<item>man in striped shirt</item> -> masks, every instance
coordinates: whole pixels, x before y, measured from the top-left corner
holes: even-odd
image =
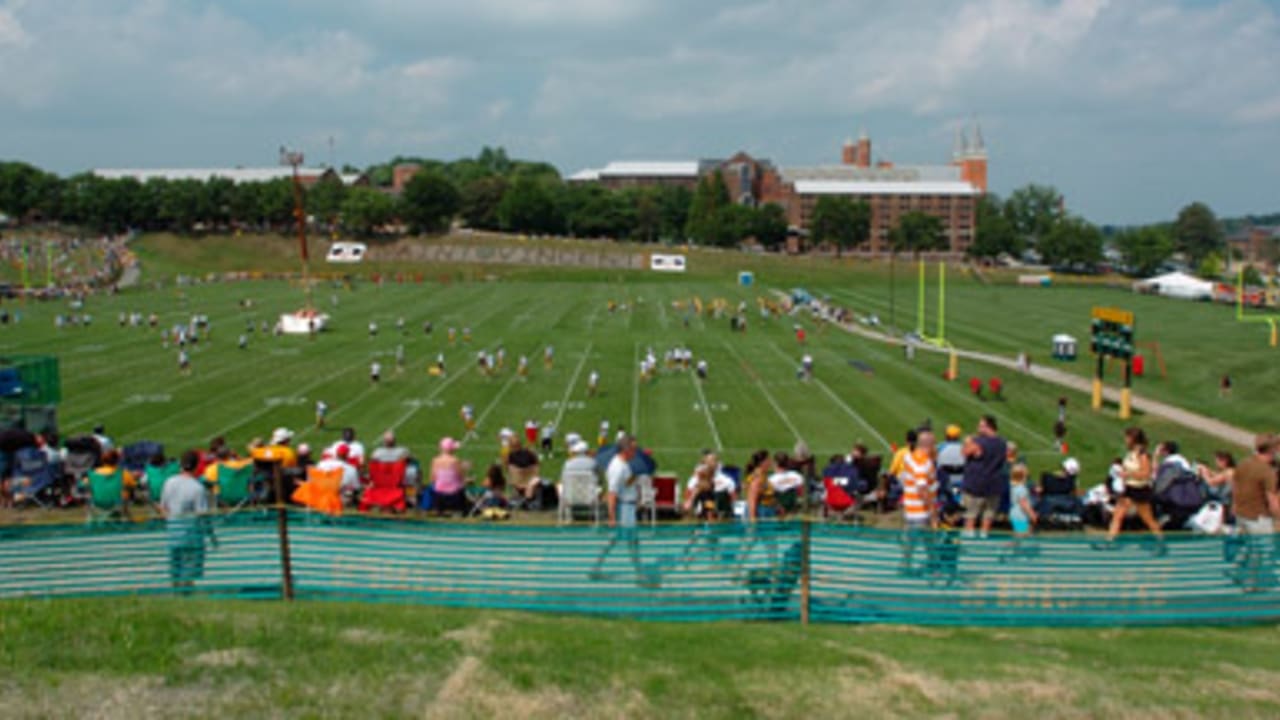
[[[902,571],[911,575],[913,554],[916,546],[923,543],[924,535],[935,522],[936,467],[934,461],[935,437],[929,429],[920,429],[917,434],[915,448],[903,457],[902,468],[899,476],[903,486],[902,506],[904,515],[904,542]]]

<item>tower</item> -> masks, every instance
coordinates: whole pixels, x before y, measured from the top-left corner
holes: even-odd
[[[865,128],[860,130],[856,148],[855,159],[855,166],[862,168],[869,168],[871,165],[871,142]]]
[[[842,149],[841,161],[843,165],[854,165],[856,162],[856,148],[852,139],[850,138],[845,140]]]
[[[957,128],[952,164],[960,168],[961,179],[985,194],[988,189],[988,158],[980,125],[975,120],[970,131],[963,126]]]

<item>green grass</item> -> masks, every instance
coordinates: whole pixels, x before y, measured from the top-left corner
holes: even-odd
[[[0,603],[0,697],[7,717],[261,717],[933,717],[1272,717],[1280,700],[1280,635],[1275,627],[1132,630],[982,630],[721,623],[701,626],[378,605],[188,601],[123,598],[114,600],[8,601]]]
[[[322,287],[315,296],[334,315],[333,330],[315,339],[253,335],[248,351],[235,347],[246,320],[270,319],[301,304],[302,290],[282,281],[223,283],[130,292],[89,300],[92,327],[55,330],[52,315],[67,310],[62,304],[26,305],[22,324],[0,327],[0,349],[7,353],[48,352],[61,356],[65,400],[59,415],[66,433],[84,432],[101,421],[117,439],[159,439],[172,453],[224,434],[238,447],[282,424],[300,431],[301,442],[329,443],[344,424],[355,427],[367,442],[391,426],[412,449],[427,457],[442,435],[460,435],[459,407],[470,403],[479,415],[481,438],[463,453],[480,468],[494,456],[499,427],[520,427],[526,419],[559,420],[559,435],[572,430],[593,438],[602,419],[635,431],[666,468],[681,474],[690,471],[701,448],[721,445],[729,462],[742,463],[755,448],[789,449],[800,437],[823,459],[862,440],[879,452],[923,419],[972,427],[981,413],[995,413],[1038,473],[1057,464],[1050,434],[1060,388],[1005,372],[1007,402],[980,402],[959,383],[943,382],[944,357],[924,354],[908,365],[894,348],[831,329],[810,335],[818,369],[815,383],[801,383],[794,375],[799,356],[789,317],[763,321],[753,311],[748,334],[730,333],[727,321],[696,317],[686,326],[670,303],[695,296],[753,302],[764,288],[742,289],[727,280],[647,280],[644,274],[609,283],[564,274],[561,280],[505,280],[487,283],[358,285],[352,291]],[[1112,413],[1089,414],[1085,395],[1068,393],[1073,407],[1070,439],[1090,478],[1098,477],[1119,448],[1122,424]],[[175,349],[162,349],[158,330],[117,327],[118,311],[159,312],[164,327],[201,312],[211,316],[214,338],[193,351],[194,375],[179,377]],[[711,364],[711,379],[702,386],[687,373],[665,374],[652,384],[638,384],[634,367],[648,345],[657,353],[683,342]],[[1178,437],[1195,457],[1206,457],[1219,443],[1163,422],[1141,418],[1155,438]],[[490,379],[474,371],[474,352],[502,343],[509,353],[508,370]],[[317,398],[331,405],[329,429],[310,429]],[[447,346],[445,328],[471,326],[473,343]],[[520,353],[531,356],[533,371],[527,383],[517,380],[511,368]],[[424,370],[443,351],[451,372],[446,379],[429,378]],[[602,373],[602,396],[586,398],[585,378],[594,369]],[[409,370],[399,377],[392,372],[394,348],[400,343],[405,346]],[[380,357],[387,378],[376,388],[368,380],[369,363]],[[556,347],[556,367],[546,373],[538,358],[548,342]],[[609,299],[632,302],[631,312],[607,312]],[[961,371],[987,377],[995,371],[968,363]],[[875,374],[863,374],[849,365],[851,359],[868,363]],[[382,329],[375,339],[366,330],[371,319]],[[432,336],[420,330],[426,319],[436,323]],[[407,321],[403,337],[394,330],[399,316]],[[253,311],[240,310],[242,298],[254,299]]]

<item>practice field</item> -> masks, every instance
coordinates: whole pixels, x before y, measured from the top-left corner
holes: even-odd
[[[323,284],[314,291],[318,305],[333,315],[332,329],[316,338],[269,336],[256,326],[302,304],[302,289],[282,281],[228,282],[132,291],[88,300],[91,326],[55,329],[54,314],[70,312],[65,304],[27,304],[20,323],[0,326],[0,349],[5,353],[57,353],[62,359],[64,433],[80,433],[101,422],[120,440],[158,439],[171,453],[224,434],[237,447],[282,425],[298,430],[300,443],[327,444],[348,424],[369,444],[388,427],[421,456],[429,457],[441,436],[463,434],[459,411],[465,403],[474,407],[481,435],[462,454],[479,466],[494,458],[499,428],[519,429],[527,419],[556,423],[558,445],[569,430],[594,439],[602,420],[636,433],[665,469],[687,474],[702,448],[722,448],[728,462],[741,464],[755,448],[788,449],[803,439],[822,461],[860,440],[879,453],[925,419],[940,427],[953,421],[971,430],[982,413],[995,414],[1005,435],[1018,442],[1035,473],[1057,466],[1051,431],[1059,395],[1068,396],[1071,453],[1084,463],[1086,484],[1100,477],[1119,451],[1123,424],[1111,413],[1090,413],[1087,397],[1018,374],[968,362],[961,364],[961,378],[1000,376],[1005,384],[1005,401],[972,398],[964,382],[944,382],[945,357],[924,352],[908,363],[899,349],[797,318],[761,318],[755,300],[784,285],[761,276],[761,286],[743,289],[726,279],[654,279],[648,274],[564,273],[558,279],[455,283],[358,283],[351,289]],[[983,304],[980,286],[972,284],[957,291],[950,336],[963,344],[995,343],[998,333],[987,329],[1009,316],[1008,334],[1030,333],[1028,315],[1075,316],[1070,308],[1057,312],[1049,295],[1021,305],[1015,288],[990,289],[994,299]],[[161,329],[118,327],[119,312],[159,313],[162,329],[204,313],[212,320],[212,339],[192,350],[193,374],[180,377],[175,347],[162,348]],[[650,346],[657,355],[682,344],[709,363],[709,379],[700,383],[691,372],[663,371],[649,384],[638,380],[638,362]],[[696,298],[749,304],[747,333],[731,332],[728,321],[677,309]],[[1154,439],[1177,438],[1191,457],[1206,458],[1220,443],[1168,423],[1137,416]],[[862,270],[841,286],[821,282],[816,289],[885,313],[872,302],[880,276]],[[505,367],[491,378],[476,371],[475,353],[500,347],[508,353]],[[800,381],[795,371],[806,348],[816,359],[816,378]],[[328,429],[312,428],[316,400],[330,405]],[[439,352],[445,355],[448,375],[431,378],[426,369]],[[589,399],[585,382],[593,370],[601,375],[601,394]],[[515,375],[516,359],[523,354],[531,360],[527,381]],[[792,332],[796,323],[808,329],[808,347],[800,348]],[[383,366],[383,381],[375,386],[368,378],[371,361]],[[256,327],[245,350],[236,345],[248,322]],[[543,368],[542,352],[554,346],[554,367]],[[404,346],[405,370],[396,372],[396,346]],[[449,326],[460,332],[455,345],[446,341]],[[472,329],[469,343],[460,339],[463,327]]]
[[[347,717],[872,717],[1171,717],[1271,718],[1280,702],[1280,636],[1272,627],[1129,630],[992,630],[723,623],[700,625],[637,622],[382,605],[123,599],[0,602],[0,699],[7,717]]]

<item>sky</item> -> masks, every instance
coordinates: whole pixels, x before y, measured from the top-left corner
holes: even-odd
[[[991,190],[1002,195],[1029,182],[1053,184],[1065,194],[1069,208],[1098,223],[1125,224],[1170,219],[1186,202],[1205,201],[1222,216],[1280,211],[1280,0],[746,0],[225,0],[0,0],[0,159],[20,159],[66,175],[94,167],[176,167],[274,164],[280,144],[304,150],[309,162],[364,166],[404,154],[450,159],[474,154],[484,145],[504,146],[512,156],[550,161],[566,174],[613,160],[723,158],[740,149],[787,166],[838,162],[842,141],[867,131],[876,157],[904,164],[946,163],[959,125],[980,122],[990,157]]]

